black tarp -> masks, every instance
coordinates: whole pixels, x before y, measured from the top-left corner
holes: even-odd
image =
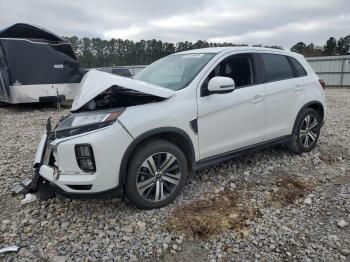
[[[50,32],[45,29],[35,26],[27,24],[21,23],[17,23],[0,31],[0,38],[11,38],[28,39],[50,41],[54,43],[61,42],[65,42],[65,40],[51,32]]]
[[[0,49],[2,47],[3,57],[0,56],[0,63],[6,64],[7,69],[1,69],[3,74],[8,73],[9,85],[24,85],[47,84],[74,83],[79,83],[83,75],[71,45],[64,39],[44,29],[26,24],[18,23],[0,31]]]

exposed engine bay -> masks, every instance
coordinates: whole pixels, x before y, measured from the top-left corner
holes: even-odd
[[[123,107],[127,107],[134,106],[151,103],[158,102],[165,100],[165,98],[160,97],[149,94],[114,85],[109,88],[91,100],[82,107],[79,111],[89,111],[109,109]]]

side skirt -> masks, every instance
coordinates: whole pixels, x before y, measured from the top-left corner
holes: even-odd
[[[203,159],[193,163],[193,170],[195,171],[206,168],[212,165],[220,163],[228,160],[234,158],[244,155],[246,155],[267,148],[275,146],[281,144],[289,142],[292,138],[291,135],[287,135],[289,136],[284,136],[279,138],[270,140],[260,143],[256,144],[246,147],[231,151],[221,154]]]

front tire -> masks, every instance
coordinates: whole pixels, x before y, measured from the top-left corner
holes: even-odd
[[[321,122],[321,118],[318,113],[313,108],[307,108],[300,113],[296,121],[295,125],[293,129],[292,138],[291,142],[289,142],[288,147],[292,152],[299,154],[306,152],[310,152],[315,146],[318,140],[320,134]]]
[[[140,145],[134,154],[131,155],[127,173],[125,188],[125,194],[127,199],[138,208],[145,209],[159,208],[172,202],[179,193],[186,182],[187,172],[187,161],[184,154],[176,145],[164,140],[151,140]]]

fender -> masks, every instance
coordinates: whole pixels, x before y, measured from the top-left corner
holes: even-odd
[[[140,135],[134,139],[128,147],[123,156],[119,172],[119,187],[124,188],[126,173],[127,175],[127,164],[130,157],[135,148],[141,143],[147,139],[155,135],[159,135],[167,133],[173,133],[178,135],[187,142],[186,143],[189,147],[189,152],[187,152],[186,158],[189,158],[191,167],[194,165],[195,161],[195,152],[193,144],[191,139],[186,132],[179,128],[173,127],[159,127],[161,128],[156,128],[148,131]]]

